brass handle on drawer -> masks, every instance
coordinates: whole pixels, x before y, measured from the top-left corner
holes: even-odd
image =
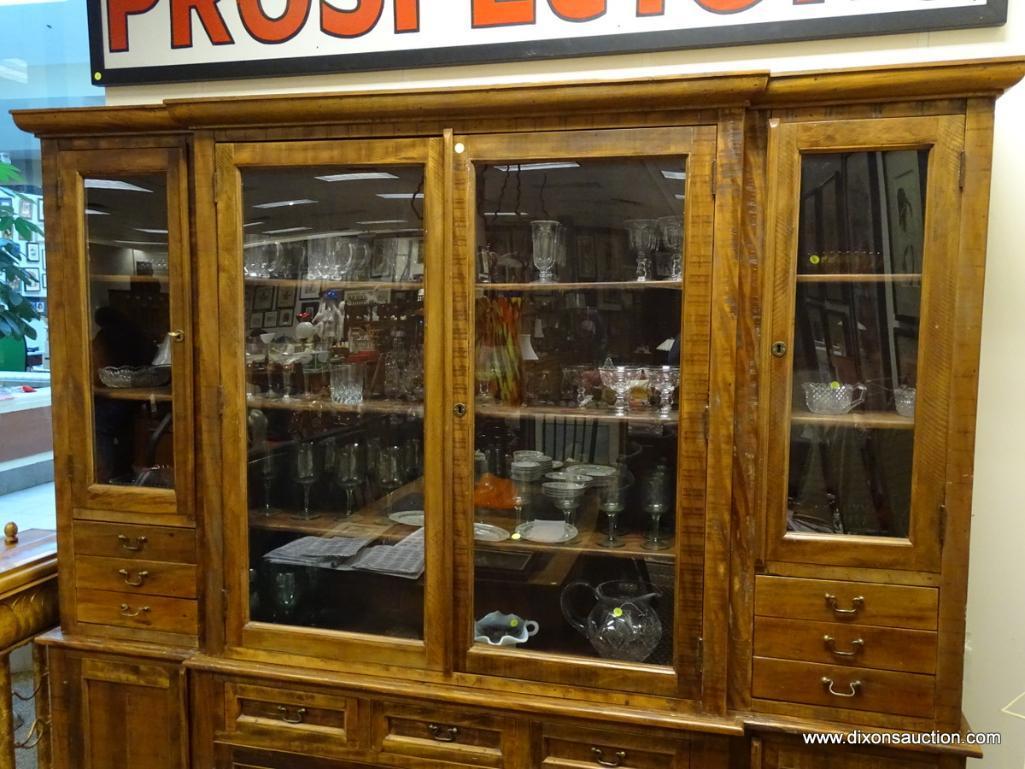
[[[834,655],[840,657],[854,657],[863,651],[864,645],[863,639],[857,638],[851,642],[851,651],[842,651],[837,649],[835,640],[832,636],[824,635],[823,640],[824,645],[827,650]]]
[[[835,595],[827,593],[825,596],[826,603],[836,616],[845,617],[849,617],[856,616],[864,606],[865,600],[863,596],[857,596],[851,600],[852,608],[848,609],[840,609]]]
[[[130,572],[126,569],[119,569],[117,573],[122,576],[125,584],[134,587],[142,586],[149,575],[149,572],[145,570],[139,571],[133,579],[130,575]]]
[[[294,710],[295,715],[291,716],[292,709],[282,705],[278,705],[278,710],[281,720],[287,723],[294,724],[303,724],[307,709],[303,707],[298,708]]]
[[[622,750],[617,751],[614,755],[614,759],[610,760],[605,758],[603,749],[596,747],[592,747],[591,751],[595,758],[596,763],[605,767],[620,767],[626,759],[626,752]]]
[[[137,610],[133,611],[131,610],[129,605],[125,603],[120,605],[120,613],[122,617],[134,618],[151,611],[150,606],[143,606]]]
[[[141,551],[149,539],[145,536],[139,536],[134,538],[134,544],[132,544],[133,539],[122,534],[118,534],[117,539],[122,549],[133,552]]]
[[[456,741],[459,732],[458,727],[452,726],[446,728],[434,723],[429,723],[427,726],[429,732],[434,740],[440,742],[452,742]]]
[[[834,689],[834,680],[824,676],[821,680],[823,685],[831,695],[843,698],[854,698],[859,694],[863,683],[859,679],[849,683],[849,692],[839,692]]]

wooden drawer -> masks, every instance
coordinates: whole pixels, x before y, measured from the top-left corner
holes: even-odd
[[[77,521],[74,524],[74,546],[77,555],[85,555],[185,563],[196,563],[196,535],[193,529]]]
[[[754,698],[828,707],[867,711],[932,719],[934,712],[935,680],[932,676],[773,659],[756,657],[754,661],[752,691]]]
[[[196,565],[137,559],[109,558],[93,556],[76,557],[75,573],[77,588],[120,591],[142,594],[194,599],[197,595],[197,569]]]
[[[756,578],[755,612],[757,616],[777,617],[828,622],[849,622],[863,625],[928,630],[937,630],[938,592],[935,588],[914,587],[867,583],[766,576]]]
[[[656,736],[624,733],[614,729],[603,731],[576,727],[543,725],[540,745],[540,756],[535,757],[532,765],[548,769],[578,769],[585,766],[590,767],[613,766],[622,769],[685,769],[688,765],[688,743],[683,740],[675,740]]]
[[[373,731],[375,749],[380,752],[382,758],[398,757],[404,765],[419,767],[423,765],[423,758],[474,766],[503,767],[507,722],[491,714],[402,704],[378,703],[375,708]]]
[[[79,622],[127,627],[193,635],[198,632],[198,603],[193,600],[144,595],[132,593],[79,588],[77,592],[77,612]]]
[[[280,687],[269,687],[239,683],[227,683],[225,687],[226,709],[226,734],[250,745],[309,753],[315,755],[336,756],[352,750],[358,740],[358,701],[354,698],[344,697]]]

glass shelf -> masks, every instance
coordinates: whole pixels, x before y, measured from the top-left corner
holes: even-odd
[[[152,401],[161,402],[170,402],[172,398],[169,388],[150,389],[138,388],[115,389],[96,387],[94,391],[95,396],[106,399],[148,402]]]
[[[659,289],[682,290],[683,284],[681,280],[660,280],[636,281],[581,282],[558,282],[542,283],[538,282],[524,283],[477,283],[476,288],[480,291],[554,292],[565,291],[592,290],[636,290]]]
[[[620,416],[610,410],[588,409],[542,405],[534,406],[510,406],[496,403],[492,404],[478,403],[475,407],[476,414],[482,417],[501,419],[525,419],[550,417],[555,418],[588,421],[603,423],[626,423],[659,424],[675,427],[678,422],[678,411],[672,411],[669,417],[660,417],[657,411],[634,411]]]
[[[872,412],[855,412],[836,415],[794,411],[791,417],[793,424],[828,427],[832,426],[848,428],[855,427],[871,429],[900,429],[913,430],[915,425],[914,418],[902,416],[896,413],[876,411]]]
[[[308,399],[294,398],[286,400],[281,398],[273,399],[250,395],[247,400],[249,408],[312,412],[327,412],[353,414],[389,414],[422,417],[424,412],[423,403],[395,400],[365,400],[358,404],[344,404],[322,399]]]
[[[318,284],[318,290],[321,294],[330,290],[370,290],[387,289],[399,291],[415,291],[424,288],[424,283],[408,281],[396,282],[384,280],[361,280],[353,281],[299,278],[280,278],[246,277],[245,282],[246,286],[296,287],[313,283]]]

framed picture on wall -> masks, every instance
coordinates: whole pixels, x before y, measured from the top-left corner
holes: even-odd
[[[250,315],[249,319],[248,328],[252,330],[258,329],[262,327],[262,321],[263,317],[262,313],[257,313],[255,312]]]
[[[40,262],[40,251],[38,243],[28,243],[26,246],[26,261],[32,263],[36,263]]]
[[[303,302],[300,307],[299,313],[309,313],[311,319],[316,315],[318,306],[317,303],[309,302]]]
[[[302,281],[299,292],[299,299],[319,299],[320,293],[320,281]]]
[[[277,299],[277,307],[280,309],[290,309],[294,308],[296,302],[297,290],[295,286],[283,286],[278,288]]]
[[[0,195],[0,210],[10,209],[13,214],[13,198],[5,195]]]
[[[272,286],[258,286],[255,291],[253,305],[254,310],[260,312],[267,311],[273,309],[275,305],[275,288]]]
[[[269,329],[277,327],[278,323],[278,313],[274,310],[263,312],[262,319],[262,326]]]
[[[292,326],[294,321],[294,313],[292,308],[279,310],[277,324],[278,326],[287,328]]]
[[[41,287],[41,276],[39,268],[26,268],[25,272],[28,278],[25,285],[26,291],[38,291]]]
[[[19,200],[19,216],[26,219],[33,219],[35,206],[33,201],[30,199],[23,198]]]

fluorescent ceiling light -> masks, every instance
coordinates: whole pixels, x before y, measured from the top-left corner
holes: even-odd
[[[247,223],[244,223],[243,226],[245,228],[262,225],[268,221],[265,219],[261,219]]]
[[[665,179],[672,180],[685,180],[687,176],[685,171],[676,171],[662,170],[662,174]]]
[[[142,192],[151,193],[152,190],[124,181],[105,179],[86,179],[83,186],[87,189],[100,189],[122,191]]]
[[[87,208],[85,212],[86,215],[105,216],[110,215],[109,212],[97,209],[91,208]]]
[[[404,200],[420,199],[424,198],[424,193],[380,193],[376,196],[383,199],[406,199]]]
[[[514,170],[523,171],[537,171],[561,169],[579,168],[579,163],[570,161],[565,162],[546,162],[497,166],[495,169],[506,172]]]
[[[275,235],[299,232],[312,230],[312,227],[292,227],[288,228],[265,231],[264,234],[271,235]]]
[[[139,228],[135,228],[136,231],[141,232],[147,234],[168,234],[168,229],[159,229]]]
[[[148,241],[117,240],[114,242],[121,245],[140,246],[167,246],[166,242]]]
[[[317,201],[310,199],[297,199],[293,200],[287,200],[258,204],[257,204],[252,207],[259,209],[269,209],[294,206],[303,205],[315,204]]]
[[[390,219],[386,220],[366,221],[355,222],[357,225],[366,226],[396,224],[401,224],[406,223],[407,220],[403,219]]]
[[[386,172],[355,172],[351,173],[343,173],[315,177],[319,180],[329,182],[356,181],[384,179],[398,179],[399,177]]]

